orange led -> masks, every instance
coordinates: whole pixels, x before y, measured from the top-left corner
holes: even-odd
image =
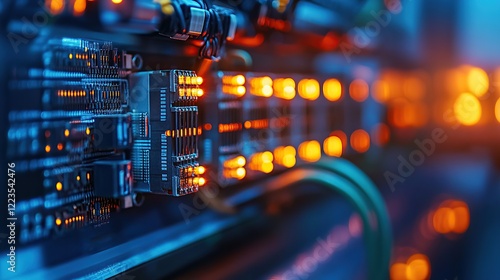
[[[237,156],[237,157],[226,160],[223,165],[227,168],[235,168],[242,167],[246,164],[246,160],[245,157],[241,156]]]
[[[476,67],[472,67],[469,71],[467,75],[467,84],[469,91],[478,97],[481,97],[488,91],[489,87],[489,79],[488,75],[483,69]]]
[[[369,134],[365,131],[361,129],[354,131],[351,136],[350,143],[352,148],[356,151],[360,153],[363,153],[367,151],[370,147],[370,138]]]
[[[251,94],[258,96],[267,97],[269,97],[273,95],[273,81],[270,77],[266,76],[264,77],[260,77],[252,78],[251,81]]]
[[[204,186],[206,183],[206,179],[202,177],[200,177],[198,181],[198,185],[200,186]]]
[[[408,258],[406,262],[398,262],[391,265],[390,272],[390,280],[424,280],[429,279],[431,273],[431,269],[430,262],[427,256],[422,254],[414,254]]]
[[[232,78],[231,83],[234,85],[239,85],[241,86],[245,84],[245,77],[242,75],[237,75]]]
[[[429,278],[430,274],[430,263],[428,259],[425,255],[421,254],[414,254],[407,260],[406,267],[406,279],[409,280],[424,280]]]
[[[274,157],[274,161],[278,164],[288,168],[295,166],[296,162],[296,151],[294,147],[292,146],[280,146],[275,149],[273,153]]]
[[[198,89],[197,92],[197,96],[200,97],[204,95],[204,93],[203,89]]]
[[[436,232],[443,234],[454,233],[460,234],[465,232],[468,228],[470,223],[470,214],[468,206],[465,202],[461,201],[450,201],[448,200],[443,202],[440,206],[432,215],[432,226]]]
[[[335,79],[329,79],[324,82],[323,87],[323,92],[326,99],[332,102],[338,101],[342,96],[342,86],[339,80]]]
[[[249,165],[250,169],[260,171],[265,173],[269,173],[273,171],[274,167],[273,162],[274,158],[273,154],[269,151],[264,151],[266,152],[256,153],[250,158],[250,163]]]
[[[245,86],[241,85],[240,86],[234,85],[223,85],[222,90],[223,93],[225,94],[234,95],[238,97],[242,97],[246,93],[246,89]]]
[[[206,168],[203,166],[199,166],[198,169],[198,174],[202,175],[203,174],[206,172]]]
[[[45,150],[48,154],[51,150],[51,149],[50,145],[46,145],[45,148]]]
[[[233,178],[238,180],[242,180],[246,175],[246,169],[242,167],[238,167],[240,168],[230,169],[225,169],[223,172],[224,176],[227,178]]]
[[[298,153],[300,158],[305,161],[310,162],[314,162],[318,161],[321,157],[321,147],[319,142],[315,140],[311,141],[306,141],[300,144],[298,148]]]
[[[63,188],[63,186],[61,182],[57,182],[56,185],[56,189],[57,191],[61,191]]]
[[[390,272],[390,279],[393,280],[407,280],[406,275],[407,264],[399,262],[391,265]]]
[[[246,172],[245,168],[241,167],[235,170],[235,177],[233,178],[240,179],[238,180],[242,179],[246,176]]]
[[[49,10],[52,15],[57,15],[61,13],[64,9],[65,0],[46,0],[45,3],[45,5]]]
[[[303,98],[307,100],[311,100],[311,101],[315,100],[319,97],[320,93],[320,86],[317,80],[313,79],[304,79],[300,81],[298,85],[298,89],[299,95]]]
[[[60,152],[63,148],[63,144],[62,143],[58,143],[57,148]]]
[[[291,100],[295,97],[296,93],[295,86],[295,81],[291,78],[281,78],[279,79],[275,79],[274,82],[274,88],[275,96],[279,98],[287,100]]]
[[[454,114],[457,120],[462,124],[468,126],[472,126],[476,124],[480,121],[482,113],[482,108],[481,104],[477,98],[477,97],[472,94],[468,93],[462,93],[455,101],[453,108],[454,110]]]
[[[334,157],[339,157],[342,155],[343,149],[343,144],[341,138],[337,136],[331,136],[327,138],[326,138],[323,144],[323,149],[326,155]]]
[[[357,80],[352,81],[349,88],[349,92],[352,99],[359,102],[362,102],[366,100],[369,94],[369,87],[367,83],[363,80],[359,79],[355,79]]]
[[[78,16],[82,15],[85,11],[86,9],[86,0],[75,0],[73,6],[73,15]]]

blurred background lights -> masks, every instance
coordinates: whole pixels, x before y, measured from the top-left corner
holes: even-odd
[[[341,139],[337,136],[330,136],[324,140],[323,147],[323,149],[326,155],[330,156],[339,157],[342,155],[343,149],[343,144]]]
[[[432,218],[432,225],[434,229],[437,233],[444,234],[452,233],[461,234],[465,232],[468,228],[470,223],[470,215],[468,206],[465,202],[456,200],[452,201],[448,200],[440,204],[437,210],[433,213]]]
[[[430,278],[431,271],[431,267],[430,262],[427,256],[422,254],[414,254],[407,259],[406,262],[397,262],[392,265],[390,269],[390,280],[425,280]]]
[[[477,124],[481,118],[482,112],[482,108],[480,103],[476,96],[469,93],[461,93],[455,101],[453,108],[456,119],[462,124],[467,126],[471,126]]]
[[[485,95],[489,88],[489,79],[488,75],[485,71],[480,68],[474,67],[472,67],[469,71],[467,75],[467,84],[469,91],[478,97]]]
[[[301,144],[300,144],[298,149],[300,158],[308,162],[314,162],[318,161],[321,157],[321,147],[318,141],[314,140],[310,141],[306,141]]]
[[[359,79],[355,79],[357,80],[352,81],[349,88],[349,92],[352,99],[359,102],[362,102],[366,100],[369,94],[369,87],[367,83],[363,80]]]
[[[361,129],[355,131],[351,134],[350,143],[352,148],[356,151],[360,153],[363,153],[367,151],[370,147],[370,138],[369,134],[365,131]]]
[[[313,79],[304,79],[299,82],[298,87],[299,95],[304,99],[313,101],[317,99],[319,97],[320,93],[320,86],[317,80]]]
[[[342,87],[340,81],[336,79],[329,79],[324,82],[323,86],[323,90],[325,98],[332,102],[337,101],[341,98],[342,94]]]

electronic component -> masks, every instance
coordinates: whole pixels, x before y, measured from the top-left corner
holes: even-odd
[[[197,101],[201,91],[198,85],[202,82],[193,71],[185,71],[175,70],[167,71],[143,72],[132,74],[130,78],[132,96],[131,101],[132,114],[137,121],[133,122],[133,127],[135,141],[132,151],[133,170],[135,185],[134,189],[138,191],[179,196],[198,191],[199,177],[197,173],[198,163],[198,110]]]
[[[130,160],[122,160],[110,161],[103,160],[94,162],[93,166],[94,180],[94,191],[95,195],[100,197],[115,198],[126,196],[131,194],[132,186],[132,165]]]

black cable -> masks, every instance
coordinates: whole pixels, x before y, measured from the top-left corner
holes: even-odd
[[[176,1],[172,1],[171,4],[174,9],[175,13],[179,16],[177,18],[180,22],[180,28],[179,28],[181,32],[179,33],[186,33],[187,27],[185,20],[184,14],[180,6]]]

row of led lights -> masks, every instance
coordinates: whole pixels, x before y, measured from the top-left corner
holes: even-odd
[[[64,144],[62,143],[58,143],[56,146],[57,150],[62,151],[64,148]],[[45,151],[46,153],[50,153],[52,150],[52,149],[51,145],[47,144],[45,147]],[[64,134],[65,138],[69,137],[70,135],[70,131],[69,129],[65,129]],[[88,126],[85,130],[85,134],[88,135],[90,135],[91,131],[89,127]],[[51,132],[48,130],[46,131],[45,132],[45,137],[48,138],[51,136]]]
[[[338,157],[342,156],[345,146],[345,136],[337,135],[328,136],[323,142],[323,146],[319,141],[314,140],[302,142],[297,149],[292,146],[280,146],[272,151],[267,151],[255,153],[247,158],[241,155],[224,161],[223,165],[224,169],[223,174],[225,178],[232,178],[240,180],[246,176],[246,168],[255,171],[259,171],[265,173],[271,173],[274,169],[274,163],[287,168],[295,167],[297,154],[300,159],[306,162],[316,162],[320,160],[322,155],[322,145],[324,154],[331,157]],[[360,129],[352,133],[350,143],[352,148],[359,153],[363,153],[369,150],[370,144],[370,135],[365,131]]]
[[[398,127],[404,127],[413,126],[417,127],[425,125],[428,119],[429,111],[423,99],[425,95],[426,83],[430,77],[424,74],[407,73],[391,70],[382,71],[380,80],[375,83],[373,92],[375,100],[392,105],[389,113],[389,119],[392,124]],[[484,109],[489,104],[484,104],[492,96],[489,94],[490,86],[490,78],[488,74],[484,69],[468,65],[464,65],[459,67],[443,71],[440,75],[440,90],[452,97],[449,103],[450,107],[444,106],[451,109],[454,119],[461,124],[467,126],[474,126],[491,117],[483,113],[490,112],[489,108]],[[496,120],[500,123],[500,99],[497,99],[493,109]],[[443,115],[437,114],[438,121],[441,121]],[[438,112],[442,108],[442,104],[438,103]],[[496,79],[500,76],[498,71],[495,75]]]
[[[320,82],[315,79],[302,79],[296,84],[295,80],[291,78],[281,78],[273,79],[269,76],[248,78],[249,80],[243,75],[237,75],[233,76],[224,76],[222,79],[222,91],[223,93],[240,97],[244,96],[247,92],[246,84],[248,84],[250,94],[255,96],[268,97],[274,96],[286,100],[291,100],[295,98],[297,91],[299,96],[306,100],[314,101],[320,97],[321,89],[325,98],[332,102],[340,100],[342,96],[342,85],[338,79],[332,78],[325,81],[321,87]],[[352,81],[349,87],[349,93],[352,99],[356,101],[361,102],[367,99],[369,94],[369,85],[363,80],[357,79]]]
[[[252,170],[257,170],[266,173],[272,172],[275,163],[288,168],[295,166],[297,150],[292,146],[283,146],[275,149],[273,154],[269,151],[255,154],[250,157],[250,163],[248,167]],[[326,155],[334,157],[340,157],[347,143],[347,136],[342,131],[337,131],[323,141],[323,151]],[[314,140],[302,142],[298,148],[299,157],[306,162],[314,162],[319,161],[322,155],[320,142]],[[247,171],[243,168],[246,164],[246,158],[242,156],[224,162],[224,167],[226,170],[226,177],[241,179],[245,177]],[[370,148],[371,140],[370,135],[365,130],[359,129],[351,134],[350,141],[351,147],[356,151],[360,153],[365,153]],[[381,144],[388,142],[388,129],[386,125],[378,125],[374,131],[373,137]],[[199,166],[196,174],[201,175],[205,173],[205,167]],[[206,183],[205,179],[200,176],[198,184],[202,186]],[[58,182],[55,187],[58,192],[62,190],[62,183]],[[70,132],[67,128],[64,133],[64,137],[69,137]],[[51,151],[50,144],[44,148],[47,153]],[[90,135],[90,130],[88,126],[84,133]],[[58,149],[62,151],[62,143],[60,143]],[[379,140],[383,138],[383,143]],[[81,180],[78,175],[77,180]]]

